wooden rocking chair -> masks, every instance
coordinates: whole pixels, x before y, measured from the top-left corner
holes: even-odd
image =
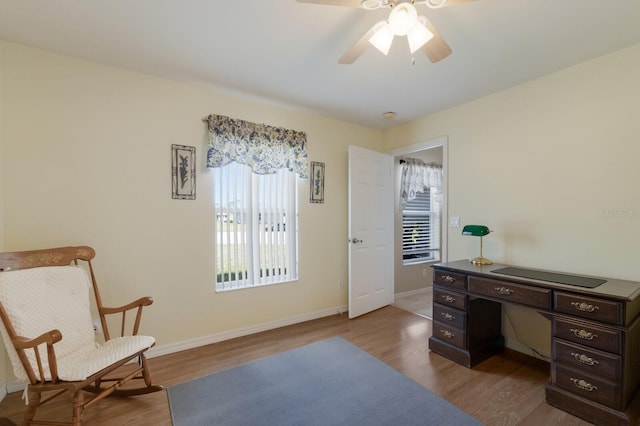
[[[143,307],[153,304],[149,296],[117,308],[103,307],[91,262],[96,253],[91,247],[81,246],[9,253],[0,253],[0,315],[3,325],[1,332],[17,378],[28,382],[26,391],[28,408],[22,424],[81,424],[84,409],[109,395],[129,396],[149,393],[162,390],[162,386],[152,385],[150,372],[144,352],[155,344],[154,337],[137,335]],[[35,415],[38,407],[63,394],[71,395],[72,402],[72,421],[68,423],[37,421]],[[90,288],[92,284],[105,342],[101,344],[96,342],[90,308]],[[120,313],[122,323],[119,337],[112,338],[108,330],[106,316]],[[136,314],[131,335],[125,335],[126,313],[133,310]],[[143,386],[122,388],[124,384],[134,379],[143,379]],[[121,378],[113,371],[133,360],[138,360],[122,369]],[[78,265],[78,260],[86,261],[89,274],[86,269]],[[85,398],[84,390],[96,394],[89,398]],[[41,399],[46,391],[47,399]]]

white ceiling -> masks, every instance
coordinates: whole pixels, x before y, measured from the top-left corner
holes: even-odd
[[[387,58],[371,46],[353,65],[339,65],[337,61],[372,25],[388,16],[388,9],[369,11],[345,7],[298,3],[290,0],[0,0],[0,39],[32,46],[192,84],[223,87],[249,95],[309,109],[331,117],[376,128],[385,128],[453,106],[640,42],[640,0],[482,0],[437,10],[418,5],[418,13],[427,15],[453,50],[453,55],[433,65],[422,53],[416,53],[414,66],[404,38],[396,39]],[[397,112],[394,122],[381,118],[384,111]]]

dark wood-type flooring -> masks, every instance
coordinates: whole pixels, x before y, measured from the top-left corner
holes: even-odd
[[[588,425],[579,419],[546,404],[544,400],[544,388],[549,378],[549,364],[545,362],[508,350],[482,363],[473,369],[468,369],[429,351],[427,342],[432,330],[431,320],[408,312],[392,305],[352,320],[345,315],[337,315],[230,340],[149,360],[154,381],[167,387],[231,367],[335,336],[340,336],[383,361],[488,425]],[[129,398],[106,398],[85,411],[84,420],[86,425],[171,425],[167,394],[163,392]],[[0,425],[21,423],[25,408],[21,392],[8,394],[0,404]],[[65,396],[59,401],[40,409],[39,413],[61,420],[70,420],[71,409]]]

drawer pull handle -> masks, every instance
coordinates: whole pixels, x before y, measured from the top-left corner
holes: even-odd
[[[457,280],[453,277],[449,275],[443,275],[442,278],[445,282],[450,283],[452,283],[456,281]]]
[[[452,321],[456,319],[457,318],[453,315],[449,313],[446,313],[442,312],[441,315],[447,320]]]
[[[582,302],[571,302],[571,305],[575,307],[576,309],[584,312],[588,312],[590,313],[595,311],[599,309],[599,308],[600,307],[589,304]]]
[[[456,301],[455,297],[453,297],[449,295],[441,295],[441,297],[445,302],[450,303],[455,303]]]
[[[452,332],[448,330],[443,330],[441,329],[440,331],[443,336],[449,339],[451,339],[455,337],[455,333]]]
[[[587,355],[575,353],[571,353],[571,354],[575,359],[577,361],[583,364],[591,366],[598,365],[599,361],[595,360],[592,358],[587,356]]]
[[[510,295],[514,293],[514,290],[507,288],[503,286],[504,287],[495,287],[494,289],[501,295]]]
[[[583,390],[585,390],[591,392],[598,389],[597,386],[591,384],[582,379],[580,379],[570,378],[570,379],[574,384],[577,387]]]
[[[576,329],[570,329],[571,332],[577,337],[581,339],[588,340],[593,340],[598,337],[597,335],[587,331],[583,329],[580,330]]]

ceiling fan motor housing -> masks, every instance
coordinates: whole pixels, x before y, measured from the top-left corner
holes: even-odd
[[[351,64],[361,56],[368,46],[372,45],[385,55],[387,55],[394,37],[399,36],[406,37],[409,45],[409,49],[412,54],[421,49],[433,64],[451,55],[452,50],[440,35],[432,23],[424,16],[418,16],[415,5],[425,5],[432,9],[451,6],[474,1],[475,0],[296,0],[301,3],[310,3],[354,7],[369,10],[375,10],[381,8],[390,8],[391,12],[386,20],[377,21],[337,62],[343,64]]]

